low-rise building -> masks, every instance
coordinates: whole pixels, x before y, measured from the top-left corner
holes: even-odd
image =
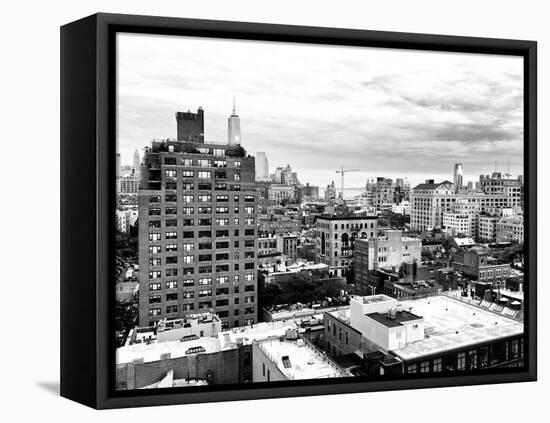
[[[295,187],[291,185],[270,184],[268,194],[268,199],[278,204],[282,204],[286,202],[291,202],[295,200],[296,196],[295,191]]]
[[[203,337],[216,337],[222,330],[222,322],[215,314],[207,312],[205,313],[191,314],[183,318],[175,319],[169,319],[165,318],[158,321],[157,325],[149,327],[137,327],[131,330],[127,338],[126,345],[158,343],[170,341],[178,341],[184,339],[189,339]]]
[[[303,337],[298,336],[297,330],[288,330],[284,337],[270,338],[253,342],[253,382],[265,382],[291,380],[296,380],[345,377],[350,375],[323,352]]]
[[[300,262],[293,263],[288,266],[282,263],[261,267],[259,273],[259,280],[265,284],[276,283],[282,283],[294,280],[298,274],[304,272],[315,278],[324,279],[329,278],[329,266],[325,264],[299,261]]]
[[[452,267],[456,270],[460,271],[474,280],[483,281],[494,281],[506,279],[510,274],[510,265],[505,261],[497,259],[491,256],[487,248],[475,246],[467,250],[458,252],[453,258]]]
[[[504,217],[496,223],[496,242],[511,242],[524,243],[524,223],[522,215]]]
[[[377,236],[377,216],[369,216],[353,217],[324,215],[317,218],[315,232],[316,258],[317,262],[329,265],[331,273],[336,276],[345,276],[350,268],[353,264],[353,253],[355,246],[355,240],[360,239],[371,239]]]
[[[296,329],[297,325],[292,321],[261,323],[220,332],[215,336],[197,337],[193,335],[181,339],[162,342],[156,340],[128,345],[118,348],[116,352],[116,387],[120,390],[156,387],[187,386],[199,384],[239,384],[252,382],[252,343],[263,339],[284,337],[288,329]],[[171,384],[167,381],[160,383],[167,377],[180,382]],[[171,370],[173,375],[167,375]]]
[[[299,232],[301,228],[301,219],[294,219],[288,216],[284,215],[276,215],[272,214],[274,215],[269,215],[258,218],[258,232],[260,236],[265,237],[271,235],[282,233],[292,233]]]
[[[402,301],[383,295],[352,297],[349,309],[325,313],[325,342],[329,353],[334,356],[353,353],[363,358],[373,374],[435,373],[472,370],[496,367],[511,367],[523,365],[523,324],[501,312],[497,312],[443,295],[433,296],[421,299]]]
[[[355,282],[358,292],[366,293],[365,288],[369,283],[369,273],[378,269],[388,269],[394,271],[398,270],[405,263],[420,263],[421,259],[422,240],[416,238],[404,237],[402,231],[396,230],[386,230],[383,236],[379,236],[371,239],[359,239],[355,241],[354,262],[354,272]]]
[[[479,217],[479,222],[478,239],[482,242],[496,242],[496,224],[501,219],[497,216],[488,214],[481,214]]]

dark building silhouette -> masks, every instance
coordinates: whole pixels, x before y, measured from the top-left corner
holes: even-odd
[[[176,112],[175,116],[177,123],[177,141],[183,141],[199,143],[204,143],[204,113],[203,109],[199,107],[196,114],[189,111],[185,112]]]

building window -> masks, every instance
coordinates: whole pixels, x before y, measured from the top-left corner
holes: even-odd
[[[170,294],[166,294],[166,301],[177,301],[178,298],[178,294],[176,293],[168,293]]]
[[[417,365],[416,363],[414,364],[409,364],[407,367],[407,372],[408,374],[412,374],[417,373]]]
[[[161,246],[158,245],[154,245],[149,247],[149,254],[157,254],[161,252]]]
[[[165,238],[168,239],[176,239],[177,237],[177,232],[166,232],[165,234]]]
[[[157,316],[161,314],[161,309],[159,308],[152,308],[154,309],[149,309],[149,316]]]
[[[460,370],[465,370],[466,366],[466,353],[464,352],[462,352],[457,355],[457,369]]]
[[[433,360],[433,372],[441,372],[442,370],[442,359],[440,358],[438,358]]]
[[[211,172],[209,171],[199,171],[198,174],[198,178],[205,179],[211,179]]]
[[[168,281],[170,282],[166,282],[166,289],[177,289],[178,285],[178,282],[176,281]]]
[[[149,304],[152,304],[161,303],[161,296],[159,295],[154,295],[149,297]]]
[[[420,363],[420,373],[428,373],[430,370],[430,362],[428,361],[424,361]]]
[[[152,266],[161,266],[161,258],[153,258],[149,259],[149,265]]]
[[[161,277],[161,271],[150,271],[149,274],[149,279],[157,279]]]
[[[161,199],[161,197],[157,195],[155,196],[149,196],[149,203],[160,203]]]
[[[176,305],[170,305],[166,307],[166,313],[176,313],[178,310],[178,306]]]
[[[161,283],[153,283],[149,284],[149,291],[156,291],[161,290]]]

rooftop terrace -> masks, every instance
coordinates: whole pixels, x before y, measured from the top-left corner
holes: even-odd
[[[346,372],[323,353],[308,343],[303,339],[299,338],[295,340],[289,339],[282,339],[277,338],[262,341],[257,344],[260,349],[275,363],[280,371],[290,380],[327,378],[347,376]]]

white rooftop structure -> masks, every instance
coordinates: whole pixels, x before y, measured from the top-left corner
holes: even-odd
[[[198,337],[194,335],[190,335],[177,340],[172,340],[164,342],[136,343],[117,348],[116,359],[116,364],[130,363],[138,360],[146,363],[165,359],[182,357],[201,353],[205,354],[228,350],[236,348],[240,345],[250,345],[254,341],[285,336],[288,330],[297,330],[298,326],[294,321],[264,322],[248,326],[240,327],[218,333],[214,336]]]
[[[269,338],[278,338],[285,335],[287,330],[293,330],[297,329],[297,324],[292,321],[263,322],[249,326],[235,328],[218,334],[218,337],[221,347],[226,349],[241,344],[249,345],[254,341],[263,340]]]
[[[460,238],[461,237],[455,237],[454,240],[458,247],[463,247],[472,246],[476,244],[474,240],[473,239],[468,237],[464,237]]]
[[[258,342],[256,345],[288,380],[313,379],[339,377],[344,377],[348,374],[333,362],[326,354],[318,350],[301,338],[295,339],[282,339],[276,338]]]
[[[444,352],[456,348],[462,348],[507,337],[524,334],[523,323],[507,315],[444,295],[434,296],[420,299],[400,301],[383,295],[366,297],[354,297],[349,309],[329,312],[330,314],[360,331],[366,339],[404,360],[410,360]],[[400,331],[399,339],[394,335]]]
[[[145,362],[143,363],[158,361],[163,359],[176,358],[202,353],[210,353],[217,352],[222,350],[218,338],[212,337],[202,337],[204,338],[193,339],[186,341],[170,341],[157,343],[143,344],[135,344],[119,347],[116,352],[116,364],[131,363],[135,361]],[[222,348],[226,350],[231,348]]]
[[[465,347],[483,342],[491,341],[510,336],[523,334],[524,330],[523,323],[497,313],[444,296],[436,296],[422,299],[405,301],[400,302],[403,307],[424,318],[425,326],[425,335],[423,340],[410,343],[403,347],[392,352],[401,358],[407,360],[446,351],[452,349]]]

